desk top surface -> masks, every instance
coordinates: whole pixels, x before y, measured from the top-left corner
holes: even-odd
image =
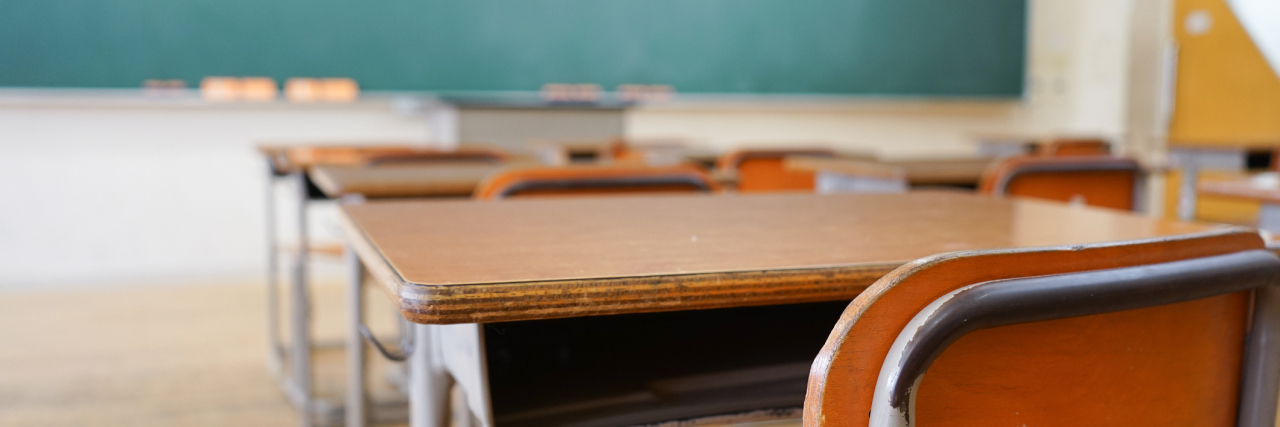
[[[905,180],[905,169],[899,166],[857,159],[821,157],[800,155],[784,157],[783,168],[791,170],[814,172],[827,172],[856,177],[881,179],[886,180]]]
[[[955,184],[976,185],[985,171],[998,159],[993,157],[974,156],[976,157],[927,159],[896,159],[882,162],[888,165],[902,168],[905,172],[908,181],[913,184],[920,185]]]
[[[319,165],[355,165],[364,163],[371,156],[394,154],[408,154],[428,150],[428,147],[407,143],[370,143],[358,145],[319,145],[307,144],[285,145],[262,145],[257,147],[258,152],[271,161],[273,168],[280,173],[295,172]]]
[[[419,197],[469,197],[480,182],[489,175],[512,164],[475,163],[446,163],[440,164],[368,166],[316,166],[312,168],[311,176],[318,187],[329,197],[338,197],[348,195],[359,195],[370,198]]]
[[[353,166],[364,165],[376,158],[394,158],[398,156],[412,156],[468,153],[478,155],[503,155],[502,151],[482,144],[465,144],[452,149],[444,149],[421,143],[406,142],[402,143],[369,141],[356,144],[331,145],[309,144],[275,145],[261,145],[257,147],[258,152],[269,160],[274,173],[290,173],[304,171],[320,166]]]
[[[1064,245],[1140,239],[1207,231],[1215,226],[1146,218],[1122,212],[1026,200],[1002,200],[952,192],[918,192],[902,194],[813,195],[809,194],[664,196],[534,199],[487,202],[465,201],[380,201],[344,206],[344,226],[353,245],[370,271],[399,299],[403,313],[411,320],[426,323],[482,322],[602,314],[806,302],[851,298],[882,275],[908,261],[938,253],[961,250]]]
[[[1254,199],[1266,203],[1280,203],[1280,175],[1273,172],[1256,174],[1252,176],[1229,179],[1213,180],[1205,180],[1199,183],[1198,187],[1200,192],[1209,195]]]

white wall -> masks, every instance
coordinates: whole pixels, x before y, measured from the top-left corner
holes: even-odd
[[[261,279],[265,254],[262,219],[264,168],[252,147],[263,141],[430,140],[430,132],[423,117],[398,112],[395,100],[382,99],[347,105],[224,105],[185,100],[149,100],[115,94],[93,97],[0,90],[0,289],[74,285],[88,286]],[[627,134],[633,137],[690,137],[714,149],[745,143],[829,143],[845,149],[873,151],[888,157],[941,156],[973,152],[972,133],[1094,133],[1117,138],[1125,135],[1132,0],[1031,0],[1028,70],[1029,89],[1025,100],[1000,102],[876,100],[758,104],[738,102],[681,102],[642,108],[627,116]]]
[[[201,103],[142,103],[82,99],[18,100],[0,93],[0,226],[0,288],[128,282],[208,281],[259,278],[264,265],[263,220],[265,166],[253,149],[258,142],[273,140],[426,140],[429,135],[421,118],[396,114],[387,102],[343,106],[225,105]]]

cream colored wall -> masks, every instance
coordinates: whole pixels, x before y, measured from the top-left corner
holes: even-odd
[[[1028,54],[1028,88],[1024,100],[1001,102],[870,100],[856,101],[782,102],[769,105],[724,101],[688,101],[643,107],[629,114],[627,132],[629,137],[688,137],[716,149],[755,144],[799,144],[825,143],[844,150],[870,151],[889,157],[966,155],[975,151],[971,142],[975,133],[1029,134],[1098,134],[1119,140],[1124,134],[1129,60],[1130,19],[1135,0],[1030,0]]]
[[[0,289],[54,286],[92,286],[122,284],[156,284],[261,280],[265,264],[264,223],[265,165],[253,148],[262,141],[427,140],[429,135],[421,117],[397,114],[389,102],[372,102],[342,106],[211,104],[198,101],[159,101],[114,97],[86,99],[45,95],[33,100],[20,94],[0,93],[0,228]]]

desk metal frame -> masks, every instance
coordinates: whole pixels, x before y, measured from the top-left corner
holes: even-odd
[[[311,293],[309,287],[309,255],[308,210],[311,198],[307,168],[283,172],[272,159],[268,158],[265,196],[267,259],[267,304],[268,370],[275,379],[286,399],[298,412],[301,427],[341,425],[347,411],[342,402],[323,399],[313,395],[314,377],[311,353],[318,348],[339,347],[343,343],[315,343],[312,338]],[[281,213],[276,205],[277,183],[289,182],[289,194],[296,198],[296,246],[288,265],[288,297],[291,302],[288,323],[282,322],[280,292],[281,246],[277,221]],[[407,414],[403,412],[404,401],[376,402],[373,420],[380,423],[405,421]],[[290,343],[286,345],[281,334],[282,323],[287,329]],[[363,417],[365,406],[361,405],[356,411]],[[290,371],[283,371],[287,359]]]
[[[1177,207],[1176,211],[1178,219],[1186,221],[1195,219],[1198,197],[1198,190],[1197,186],[1200,170],[1209,170],[1245,171],[1246,167],[1246,161],[1247,149],[1227,147],[1217,148],[1186,147],[1173,146],[1169,148],[1170,165],[1181,170]]]

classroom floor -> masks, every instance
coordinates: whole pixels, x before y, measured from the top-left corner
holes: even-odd
[[[278,390],[266,367],[265,292],[261,282],[212,286],[187,286],[102,290],[25,291],[0,293],[0,396],[0,426],[108,426],[115,425],[142,426],[274,426],[295,424],[295,414]],[[316,336],[322,340],[339,340],[345,314],[341,284],[315,286]],[[340,348],[336,348],[317,359],[318,389],[340,390],[343,364]]]
[[[0,427],[15,426],[276,426],[296,424],[295,416],[266,369],[265,292],[262,283],[233,284],[97,290],[9,291],[0,294]],[[340,283],[314,285],[315,334],[318,341],[338,342],[343,335],[345,293]],[[335,348],[316,355],[317,392],[336,396],[342,388],[345,365],[341,348]],[[373,315],[380,312],[395,315],[388,300],[378,297],[380,290],[367,288],[369,324],[377,332],[395,331],[395,317]],[[799,419],[755,424],[751,427],[798,427]],[[371,365],[371,374],[391,371],[387,365]],[[389,384],[373,394],[387,396]]]

